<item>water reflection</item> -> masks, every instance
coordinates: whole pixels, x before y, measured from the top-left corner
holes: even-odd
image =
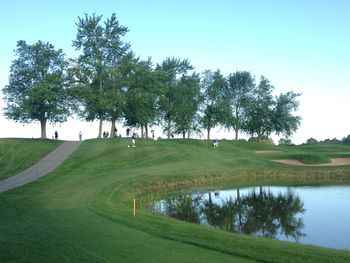
[[[155,204],[155,211],[159,212],[166,215],[189,222],[205,224],[222,229],[227,231],[255,236],[261,236],[275,239],[279,236],[283,235],[287,238],[292,238],[296,241],[305,236],[302,231],[304,224],[301,215],[305,211],[303,203],[300,198],[290,191],[283,193],[274,194],[267,189],[260,188],[244,194],[240,194],[240,189],[236,189],[236,197],[222,198],[216,193],[209,193],[205,195],[183,195],[160,201]]]

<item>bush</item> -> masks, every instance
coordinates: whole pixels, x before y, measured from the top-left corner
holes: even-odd
[[[319,142],[317,140],[313,138],[309,138],[306,142],[306,144],[316,144]]]
[[[329,138],[325,140],[324,139],[323,143],[327,143],[332,144],[340,143],[342,142],[337,139],[338,138],[329,139]]]
[[[274,141],[272,139],[265,135],[258,137],[250,137],[248,141],[251,142],[256,142],[265,144],[274,145]]]
[[[287,138],[280,138],[278,142],[279,145],[292,145],[292,143],[291,139]]]
[[[342,141],[342,143],[349,144],[350,144],[350,135],[348,135],[348,136],[343,138]]]
[[[330,159],[327,157],[323,155],[319,154],[301,154],[296,156],[295,155],[295,160],[296,159],[304,163],[309,164],[317,164],[326,163],[330,162]]]

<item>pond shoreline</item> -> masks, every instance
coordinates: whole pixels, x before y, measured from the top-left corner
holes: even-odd
[[[266,186],[254,187],[248,187],[201,192],[197,192],[175,196],[157,201],[154,205],[154,211],[161,214],[181,220],[217,227],[226,231],[258,237],[259,236],[299,243],[316,245],[328,248],[350,250],[350,232],[346,226],[350,220],[350,213],[345,213],[350,205],[350,186],[339,186],[297,187]],[[312,225],[320,225],[328,226],[325,228],[317,229]],[[331,213],[342,214],[342,217],[332,217]],[[315,202],[316,198],[321,202]],[[334,196],[339,197],[334,200]]]

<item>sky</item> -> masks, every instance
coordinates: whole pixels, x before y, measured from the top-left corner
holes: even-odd
[[[301,144],[311,137],[320,140],[336,138],[341,139],[350,134],[350,122],[347,117],[350,110],[350,31],[350,0],[219,0],[214,1],[162,0],[126,0],[122,1],[112,0],[56,0],[1,0],[0,7],[1,40],[0,45],[0,138],[13,137],[40,137],[40,123],[22,124],[6,119],[3,115],[4,104],[2,89],[8,82],[11,62],[16,58],[14,52],[18,40],[24,40],[29,44],[33,44],[40,40],[53,44],[56,49],[62,49],[68,57],[76,57],[80,54],[72,48],[72,41],[76,38],[78,17],[83,17],[85,13],[103,15],[103,21],[115,13],[120,24],[130,29],[122,40],[130,43],[135,54],[145,59],[151,56],[153,63],[161,63],[164,58],[171,57],[189,59],[197,72],[220,69],[224,76],[239,71],[249,71],[257,81],[263,74],[275,88],[274,95],[291,91],[301,94],[299,109],[295,114],[302,118],[300,128],[291,138],[294,144]],[[59,133],[59,138],[66,140],[77,140],[80,129],[84,139],[98,137],[98,123],[86,123],[73,116],[65,124],[47,124],[47,134],[50,138],[56,129]],[[230,139],[234,138],[234,132],[218,128],[211,133],[213,137]],[[124,137],[126,128],[120,122],[117,129]],[[104,123],[103,130],[110,130],[110,124]],[[161,136],[161,130],[156,128],[156,137]],[[279,137],[273,136],[276,143]]]

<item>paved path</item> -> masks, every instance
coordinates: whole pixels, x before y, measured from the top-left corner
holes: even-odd
[[[69,155],[77,149],[80,144],[80,142],[67,141],[50,153],[36,164],[24,171],[3,181],[0,181],[0,193],[23,185],[33,181],[49,173],[61,164],[62,164],[64,160],[68,158]]]

